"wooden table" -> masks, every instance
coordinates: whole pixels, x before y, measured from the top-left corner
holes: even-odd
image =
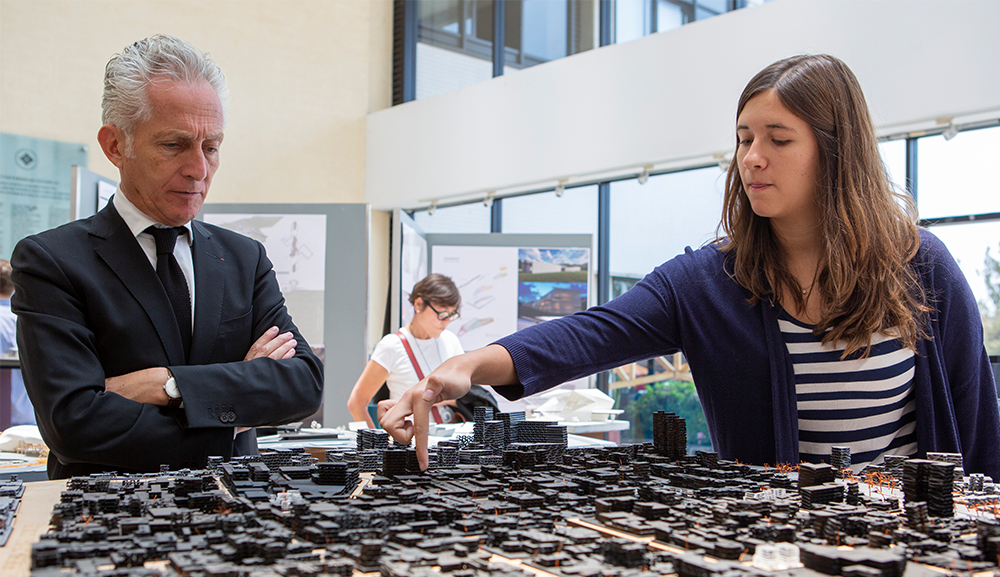
[[[4,577],[26,577],[30,574],[31,562],[31,547],[48,529],[53,506],[59,501],[60,495],[67,485],[65,480],[25,482],[25,490],[15,520],[13,531],[5,546],[0,547],[0,570]]]

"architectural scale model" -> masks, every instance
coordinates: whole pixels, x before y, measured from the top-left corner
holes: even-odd
[[[473,577],[486,574],[551,575],[570,577],[677,575],[681,577],[813,576],[882,577],[998,574],[1000,527],[996,520],[997,486],[980,475],[963,476],[957,455],[929,455],[928,459],[892,459],[857,476],[850,473],[850,453],[838,448],[828,464],[753,466],[720,460],[713,452],[687,456],[685,422],[671,414],[654,414],[654,443],[603,448],[566,449],[566,427],[477,408],[474,436],[440,443],[432,453],[430,470],[419,473],[413,449],[391,445],[384,431],[360,430],[355,451],[327,450],[320,461],[305,450],[277,450],[226,462],[213,458],[205,470],[168,471],[140,477],[106,475],[72,478],[53,511],[50,531],[32,547],[32,575],[239,577],[380,574],[386,577]]]

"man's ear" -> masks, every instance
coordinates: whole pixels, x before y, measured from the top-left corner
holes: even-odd
[[[125,156],[126,137],[123,131],[117,127],[112,125],[104,125],[99,129],[98,136],[98,141],[104,153],[111,163],[120,169],[122,166],[122,161]]]

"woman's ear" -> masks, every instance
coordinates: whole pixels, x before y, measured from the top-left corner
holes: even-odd
[[[425,304],[422,297],[416,297],[413,304],[415,313],[420,313],[425,308]]]

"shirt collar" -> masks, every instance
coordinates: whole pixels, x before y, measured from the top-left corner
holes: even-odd
[[[135,237],[144,232],[151,225],[160,228],[168,226],[154,220],[137,208],[125,195],[121,190],[120,184],[113,195],[112,202],[115,208],[132,233]],[[186,237],[189,247],[193,242],[193,231],[190,222],[183,225],[188,231]]]

